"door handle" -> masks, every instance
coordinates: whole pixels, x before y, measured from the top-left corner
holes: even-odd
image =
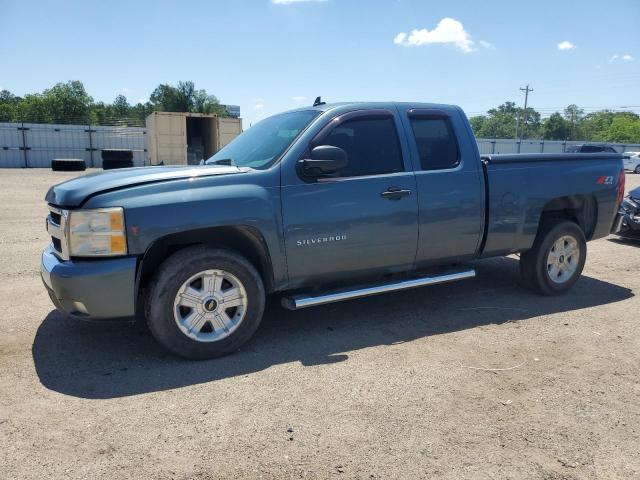
[[[403,197],[411,195],[411,190],[403,189],[396,187],[390,187],[385,191],[381,192],[381,197],[392,200],[398,200]]]

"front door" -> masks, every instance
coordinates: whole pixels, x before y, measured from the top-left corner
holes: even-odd
[[[312,146],[331,145],[342,148],[348,155],[348,165],[335,176],[299,182],[282,187],[283,218],[290,287],[318,286],[324,283],[358,277],[363,278],[412,268],[416,252],[418,228],[418,209],[415,178],[404,158],[398,134],[395,115],[390,110],[368,110],[348,113],[331,122],[331,127],[320,132],[321,138],[312,140]]]

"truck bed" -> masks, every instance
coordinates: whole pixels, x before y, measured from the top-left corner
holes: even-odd
[[[617,193],[619,177],[623,167],[621,154],[605,153],[589,153],[585,154],[511,154],[485,155],[481,156],[484,173],[487,215],[481,256],[485,257],[508,254],[529,249],[533,245],[542,213],[567,208],[576,210],[576,220],[582,224],[587,240],[608,235],[617,210]]]

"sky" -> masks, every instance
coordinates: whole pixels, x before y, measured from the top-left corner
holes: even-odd
[[[146,101],[157,84],[190,80],[218,97],[221,103],[240,105],[245,127],[271,114],[310,104],[320,94],[324,101],[415,101],[459,104],[470,116],[511,100],[522,106],[524,95],[519,89],[530,84],[529,105],[546,114],[574,103],[588,111],[604,108],[640,110],[640,0],[523,1],[439,0],[337,0],[73,1],[0,0],[0,87],[19,95],[41,91],[59,82],[80,79],[93,99],[110,102],[121,93],[132,103]]]

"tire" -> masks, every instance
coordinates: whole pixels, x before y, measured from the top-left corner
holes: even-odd
[[[581,275],[585,263],[587,249],[584,234],[579,226],[571,221],[560,219],[548,220],[543,223],[531,249],[521,254],[520,261],[520,272],[524,286],[540,294],[550,296],[563,294],[570,290]],[[576,253],[569,255],[576,248]]]
[[[636,174],[640,174],[640,164],[639,165],[638,164],[634,170],[635,175]]]
[[[156,340],[165,348],[182,357],[195,360],[219,357],[235,351],[251,337],[258,327],[262,318],[265,304],[265,293],[262,279],[251,263],[235,252],[202,246],[194,246],[182,250],[168,258],[159,268],[151,282],[146,309],[148,326]]]
[[[128,168],[132,168],[134,165],[132,160],[106,159],[108,160],[103,160],[102,166],[103,170],[117,169]]]
[[[86,162],[82,159],[53,159],[51,162],[51,171],[86,171]]]

